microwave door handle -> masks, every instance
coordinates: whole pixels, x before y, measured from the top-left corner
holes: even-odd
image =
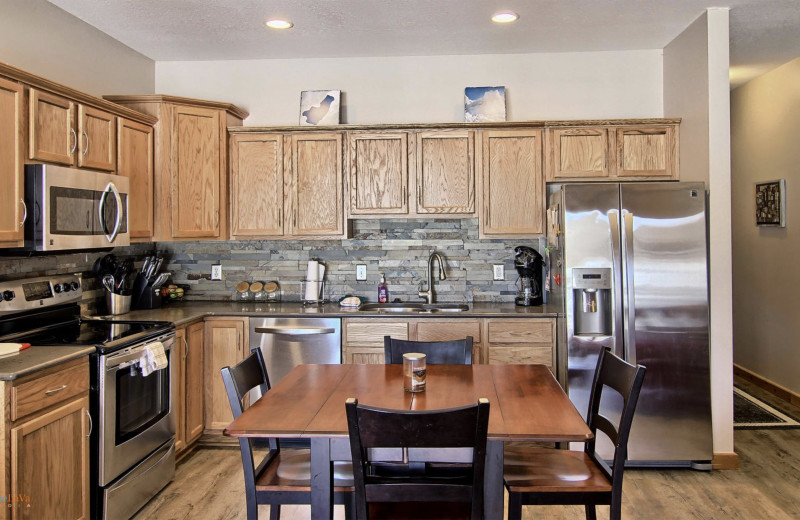
[[[106,234],[106,237],[109,243],[113,243],[118,234],[121,225],[123,208],[122,207],[122,200],[119,192],[113,182],[109,182],[100,198],[100,203],[98,207],[98,217],[105,233],[105,226],[104,211],[106,198],[109,192],[114,194],[117,204],[117,211],[115,223],[115,226],[111,234]]]

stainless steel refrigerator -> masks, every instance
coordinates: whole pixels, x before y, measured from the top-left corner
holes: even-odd
[[[554,184],[548,187],[549,303],[561,307],[558,341],[558,375],[573,402],[581,413],[587,412],[590,387],[599,351],[604,346],[631,362],[647,366],[629,442],[629,465],[684,466],[707,469],[712,456],[710,394],[708,284],[706,197],[703,183],[672,182]],[[621,407],[621,398],[600,410],[612,418]],[[602,436],[597,442],[603,455],[612,455],[610,442]]]

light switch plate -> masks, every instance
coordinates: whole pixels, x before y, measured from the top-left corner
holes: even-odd
[[[494,264],[493,267],[493,280],[497,281],[501,281],[504,280],[504,265],[502,264]]]
[[[356,280],[361,281],[363,281],[367,279],[367,266],[364,264],[357,264],[356,269]]]
[[[211,279],[214,280],[222,280],[222,266],[218,264],[216,265],[212,265],[211,270]]]

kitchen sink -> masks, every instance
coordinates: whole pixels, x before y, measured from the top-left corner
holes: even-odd
[[[437,313],[441,312],[456,313],[469,310],[469,306],[465,304],[444,303],[440,304],[406,303],[371,303],[361,304],[358,308],[359,311],[369,312],[392,313]]]

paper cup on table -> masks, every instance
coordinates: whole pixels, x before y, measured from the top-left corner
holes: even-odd
[[[426,382],[426,355],[422,353],[407,353],[403,355],[403,378],[405,391],[412,392],[421,392],[425,390]]]

